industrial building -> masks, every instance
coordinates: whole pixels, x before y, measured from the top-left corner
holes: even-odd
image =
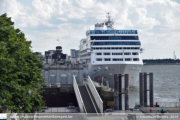
[[[52,64],[53,63],[58,64],[56,63],[64,64],[65,63],[67,58],[67,54],[63,54],[62,51],[62,47],[61,46],[57,46],[56,49],[57,50],[51,50],[45,51],[45,56],[48,63]]]
[[[79,61],[79,50],[72,49],[70,50],[71,58],[71,63],[75,63],[74,64]]]

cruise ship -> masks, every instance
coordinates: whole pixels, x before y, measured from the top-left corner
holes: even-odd
[[[114,74],[129,74],[129,78],[130,82],[129,85],[132,86],[136,85],[136,83],[138,79],[139,71],[140,73],[143,65],[143,62],[140,55],[142,53],[141,44],[141,43],[138,36],[138,31],[136,30],[122,30],[114,29],[114,22],[111,18],[111,17],[108,12],[107,17],[107,18],[103,23],[95,24],[95,29],[93,30],[87,30],[86,33],[86,37],[85,39],[81,39],[79,48],[79,52],[80,62],[86,63],[85,64],[84,71],[84,76],[88,76],[89,75],[92,79],[101,81],[101,79],[108,81],[111,88],[113,88],[114,84]]]

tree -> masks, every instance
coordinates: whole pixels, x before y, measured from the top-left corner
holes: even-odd
[[[40,95],[43,91],[41,90],[39,85],[43,83],[44,81],[43,77],[41,75],[43,67],[43,63],[37,56],[32,53],[31,48],[31,41],[27,41],[23,32],[22,33],[20,29],[15,29],[13,25],[14,25],[14,22],[12,22],[10,17],[6,17],[8,16],[6,14],[2,14],[0,17],[0,109],[2,113],[2,110],[11,110],[12,112],[25,113],[34,112],[37,110],[41,110],[45,103],[44,102],[41,95]]]

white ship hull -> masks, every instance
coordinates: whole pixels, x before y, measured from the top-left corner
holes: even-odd
[[[138,81],[138,76],[140,71],[141,72],[143,65],[144,64],[113,64],[97,65],[91,65],[90,63],[87,65],[89,66],[84,69],[84,74],[85,76],[89,75],[93,80],[97,81],[98,77],[100,80],[99,82],[101,83],[102,77],[106,77],[106,80],[109,81],[109,84],[111,88],[114,88],[114,74],[120,74],[124,75],[125,74],[129,74],[129,78],[130,82],[129,83],[130,87],[135,86],[137,81]],[[107,67],[111,69],[109,70],[104,68]],[[124,83],[123,81],[123,86],[122,86],[124,89]],[[123,78],[122,78],[123,80],[125,79]]]

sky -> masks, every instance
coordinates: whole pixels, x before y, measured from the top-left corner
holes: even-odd
[[[180,58],[180,0],[0,0],[0,15],[6,13],[9,18],[10,16],[15,23],[14,27],[22,30],[25,35],[26,39],[32,41],[32,48],[33,52],[42,52],[43,55],[46,50],[55,50],[55,46],[62,46],[63,53],[70,54],[70,49],[79,49],[79,43],[82,38],[86,38],[85,32],[89,29],[94,29],[94,24],[98,23],[102,23],[106,18],[106,13],[109,12],[115,22],[114,26],[116,30],[117,29],[131,30],[132,29],[138,30],[140,42],[144,50],[141,55],[143,59],[154,59],[173,58],[173,52],[175,51],[177,58]]]

